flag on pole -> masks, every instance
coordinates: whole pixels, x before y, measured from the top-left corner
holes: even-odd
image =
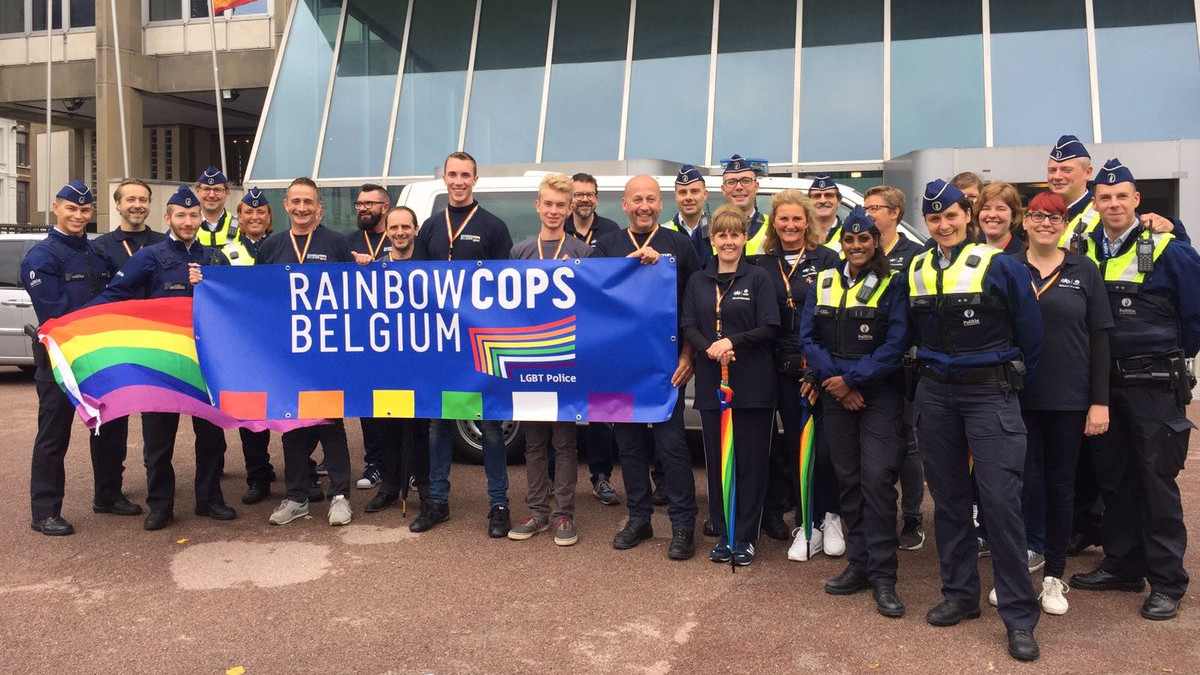
[[[733,392],[729,384],[729,367],[724,363],[721,367],[721,380],[718,391],[718,396],[720,403],[720,464],[723,508],[725,520],[726,541],[731,553],[734,549],[736,509],[736,482],[733,434],[733,411],[732,406]]]
[[[243,5],[249,4],[255,0],[213,0],[213,4],[214,14],[223,14],[225,11],[230,10]]]
[[[799,515],[806,542],[811,542],[813,525],[813,509],[812,498],[815,461],[815,421],[813,407],[806,397],[801,397],[802,417],[803,421],[798,452],[799,496]]]

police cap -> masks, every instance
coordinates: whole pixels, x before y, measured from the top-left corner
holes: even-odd
[[[922,213],[925,215],[941,213],[954,204],[965,198],[964,194],[955,186],[940,179],[935,179],[927,184],[922,200]]]
[[[1052,160],[1059,162],[1077,158],[1091,158],[1086,148],[1075,135],[1062,135],[1051,149],[1049,156]]]
[[[95,201],[95,197],[90,188],[81,181],[76,179],[71,181],[62,187],[56,195],[56,198],[81,205],[93,204]]]
[[[186,208],[198,207],[200,203],[194,192],[186,185],[180,185],[176,192],[171,195],[167,202],[168,205],[174,205]]]
[[[1110,185],[1125,182],[1136,184],[1134,177],[1130,170],[1117,158],[1113,158],[1106,162],[1099,171],[1095,179],[1096,185],[1103,184]]]

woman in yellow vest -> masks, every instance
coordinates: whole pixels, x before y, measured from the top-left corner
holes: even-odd
[[[272,223],[272,214],[270,204],[263,192],[255,186],[247,191],[237,206],[237,217],[238,227],[237,236],[222,247],[222,251],[229,260],[231,265],[253,265],[257,257],[259,245],[271,233]]]
[[[821,271],[809,292],[801,318],[800,334],[813,387],[819,389],[822,402],[821,430],[828,440],[833,468],[838,480],[841,516],[846,533],[848,564],[843,572],[825,583],[826,593],[846,596],[871,587],[879,614],[892,618],[903,616],[905,609],[896,592],[897,547],[897,492],[895,487],[905,450],[901,442],[902,388],[897,380],[909,336],[904,278],[892,271],[882,247],[879,229],[861,207],[855,207],[843,224],[840,243],[846,263]]]

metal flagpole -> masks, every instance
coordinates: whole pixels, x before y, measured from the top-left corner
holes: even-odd
[[[46,73],[46,150],[45,155],[46,163],[45,183],[44,187],[46,196],[45,209],[45,218],[47,228],[51,227],[52,213],[52,198],[53,190],[51,184],[52,150],[51,136],[52,126],[51,113],[52,59],[52,0],[46,0],[46,46],[47,50]]]
[[[208,7],[211,38],[211,50],[215,100],[216,104],[222,173],[228,174],[226,162],[225,137],[223,123],[222,97],[220,88],[219,75],[216,47],[216,38],[213,0],[207,0]]]
[[[130,177],[128,146],[122,72],[121,64],[117,10],[116,0],[110,0],[112,28],[113,32],[114,50],[116,73],[118,105],[120,118],[120,126],[122,146],[123,170],[123,177]]]

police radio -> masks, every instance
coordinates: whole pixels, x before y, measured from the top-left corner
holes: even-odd
[[[1148,274],[1153,271],[1154,263],[1154,242],[1150,236],[1143,236],[1138,238],[1136,245],[1136,260],[1138,273],[1144,274]]]
[[[879,278],[874,272],[870,272],[864,280],[856,296],[857,302],[864,304],[868,302],[873,295],[879,283]]]

